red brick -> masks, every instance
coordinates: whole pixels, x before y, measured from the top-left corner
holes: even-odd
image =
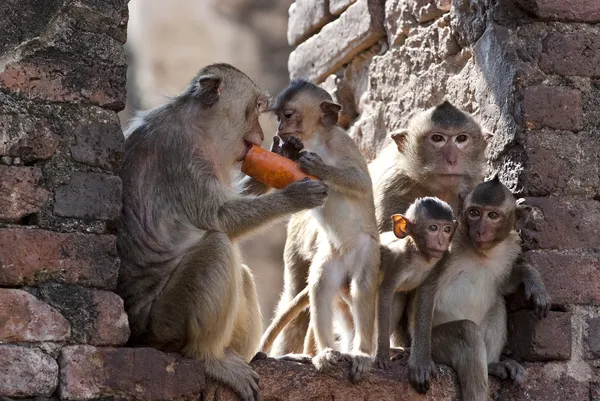
[[[600,34],[592,32],[578,32],[566,34],[551,33],[546,36],[543,41],[543,50],[539,64],[541,68],[544,72],[570,76],[600,77]]]
[[[327,1],[301,0],[297,0],[289,7],[289,17],[287,35],[288,42],[290,46],[294,46],[306,40],[309,36],[317,31],[326,24],[336,18],[330,14]]]
[[[351,61],[357,54],[373,45],[380,39],[385,36],[385,31],[383,26],[384,14],[383,0],[359,0],[351,6],[335,21],[325,26],[319,33],[297,47],[290,55],[288,67],[292,79],[303,78],[319,83],[323,81],[328,75],[335,72],[345,64]]]
[[[63,234],[37,229],[17,228],[0,229],[0,285],[7,286],[35,285],[50,280],[107,288],[115,288],[119,265],[114,236],[75,233]]]
[[[58,384],[58,366],[55,360],[38,349],[21,347],[17,346],[0,344],[0,397],[4,396],[9,397],[21,397],[50,396],[55,390]]]
[[[47,304],[39,300],[32,295],[25,291],[16,289],[0,289],[0,342],[28,342],[61,341],[65,340],[69,337],[70,331],[69,323],[58,311]]]
[[[329,12],[334,15],[339,15],[343,12],[351,5],[357,1],[355,0],[329,0]]]
[[[45,119],[39,119],[28,115],[18,114],[6,114],[0,116],[0,151],[0,156],[18,157],[25,162],[48,159],[54,154],[60,142],[60,137],[51,131],[50,126],[51,122]]]
[[[0,165],[0,220],[8,222],[17,222],[23,217],[38,212],[49,198],[50,193],[41,187],[43,178],[41,170],[36,167],[17,167]]]
[[[600,317],[595,317],[587,319],[587,325],[586,340],[588,348],[591,354],[595,358],[600,358]]]
[[[524,387],[520,387],[506,382],[494,393],[492,399],[496,401],[586,401],[589,400],[590,382],[583,377],[579,380],[563,373],[553,373],[551,369],[546,369],[544,364],[524,364],[527,374],[527,378]]]
[[[593,0],[571,0],[567,1],[561,0],[519,0],[519,3],[527,10],[531,12],[541,19],[550,20],[566,21],[585,22],[600,22],[600,2]]]
[[[540,271],[553,304],[563,305],[568,304],[587,304],[600,305],[600,257],[600,250],[565,250],[555,251],[530,251],[525,253],[528,260]]]
[[[59,392],[61,399],[92,399],[106,397],[116,397],[120,399],[169,400],[199,400],[204,386],[204,369],[202,361],[182,358],[173,354],[165,354],[153,349],[145,348],[97,348],[89,346],[72,346],[63,349],[59,358],[60,374]]]
[[[56,188],[55,193],[54,213],[58,216],[67,217],[72,217],[85,219],[114,220],[119,216],[122,204],[122,186],[120,177],[99,173],[91,173],[75,172],[68,184]]]
[[[75,133],[75,141],[71,149],[71,153],[74,160],[88,165],[100,167],[112,171],[118,171],[123,154],[124,140],[123,134],[115,114],[114,119],[111,123],[96,123],[94,122],[77,126]]]
[[[508,319],[508,347],[518,359],[530,361],[567,360],[571,358],[571,314],[562,312],[550,312],[547,317],[538,320],[531,311],[520,311],[518,312],[510,313]]]
[[[600,248],[600,201],[560,200],[553,198],[526,198],[526,204],[539,209],[542,213],[532,213],[522,227],[523,222],[518,222],[522,237],[528,248],[533,249],[560,249],[583,248]]]
[[[128,318],[124,308],[124,301],[116,294],[109,291],[93,291],[93,308],[96,312],[93,326],[93,330],[90,334],[89,344],[98,346],[105,345],[122,345],[126,343],[129,337],[130,333]]]
[[[524,93],[523,106],[524,120],[525,124],[528,129],[539,129],[542,127],[565,130],[578,131],[583,128],[583,116],[581,92],[579,90],[560,87],[534,86],[525,88]]]

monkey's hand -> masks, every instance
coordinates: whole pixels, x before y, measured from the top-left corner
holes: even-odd
[[[549,295],[543,285],[533,285],[525,281],[525,296],[527,300],[532,300],[534,307],[534,313],[538,318],[547,317],[551,304],[551,300]]]
[[[299,165],[302,170],[307,173],[318,177],[322,179],[326,179],[329,171],[329,166],[324,163],[320,156],[313,152],[301,152],[298,162]]]
[[[431,358],[420,361],[416,361],[411,357],[408,364],[409,374],[409,379],[415,390],[421,393],[426,393],[430,386],[430,377],[437,377],[437,368]]]
[[[317,180],[310,180],[307,176],[304,180],[298,181],[292,183],[282,190],[282,192],[290,201],[304,209],[308,209],[320,206],[324,203],[326,196],[327,198],[328,186],[323,181]]]
[[[271,151],[287,158],[294,161],[298,161],[300,153],[304,146],[300,139],[296,137],[292,136],[282,142],[281,138],[276,135],[273,139],[273,145],[272,143]]]
[[[341,361],[342,357],[341,353],[330,348],[325,348],[312,358],[313,364],[318,372],[325,372],[329,370],[340,361]]]
[[[388,370],[391,368],[391,361],[388,352],[388,355],[381,355],[377,354],[375,360],[376,365],[379,369]]]
[[[526,372],[524,368],[517,362],[511,359],[506,358],[502,361],[488,364],[488,374],[499,378],[504,380],[508,379],[512,380],[515,384],[519,386],[523,386],[526,380]]]

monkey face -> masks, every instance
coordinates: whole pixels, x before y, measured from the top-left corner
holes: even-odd
[[[434,258],[441,258],[446,251],[448,250],[457,225],[457,221],[439,220],[433,220],[429,219],[419,224],[414,230],[421,235],[414,235],[414,239],[417,245],[422,252],[427,255],[429,259]]]
[[[465,210],[465,220],[470,239],[477,249],[484,250],[488,250],[494,247],[498,243],[505,239],[512,228],[512,222],[514,218],[511,213],[503,208],[486,206],[472,205]]]
[[[435,160],[435,168],[438,174],[447,175],[463,175],[468,162],[469,156],[473,149],[473,140],[470,133],[464,132],[445,132],[441,131],[428,133],[426,137],[425,144],[432,152],[436,156],[432,159]]]

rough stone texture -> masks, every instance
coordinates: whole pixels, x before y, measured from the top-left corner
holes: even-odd
[[[410,30],[419,25],[411,11],[411,2],[404,0],[392,0],[385,2],[385,19],[384,23],[389,45],[394,46],[403,44],[406,39],[410,34]]]
[[[592,382],[590,386],[590,401],[600,401],[600,382]]]
[[[319,33],[297,47],[290,55],[288,66],[291,78],[306,78],[319,83],[349,61],[360,52],[370,47],[386,34],[383,27],[384,11],[383,1],[379,0],[359,0],[351,6],[335,21],[325,26]]]
[[[591,354],[596,358],[600,358],[600,317],[596,317],[588,319],[587,324],[587,333],[586,337],[587,345]]]
[[[7,342],[30,342],[53,341],[62,341],[68,339],[70,332],[69,322],[55,309],[37,299],[32,295],[23,290],[13,289],[0,289],[0,341]]]
[[[574,304],[583,304],[600,305],[600,287],[598,283],[600,279],[600,252],[596,250],[554,250],[552,251],[532,251],[526,252],[526,257],[541,273],[548,291],[552,299],[552,303],[557,305]]]
[[[597,1],[583,0],[572,0],[568,1],[560,0],[519,0],[518,3],[527,10],[533,13],[540,18],[550,20],[585,22],[600,22],[600,5]]]
[[[43,177],[40,169],[36,167],[12,167],[0,165],[0,221],[15,222],[28,215],[38,212],[49,198],[49,192],[41,187]]]
[[[101,346],[106,345],[122,345],[126,343],[130,333],[127,316],[124,309],[123,301],[117,294],[107,291],[92,290],[73,285],[65,285],[54,283],[46,283],[39,286],[39,297],[56,308],[70,321],[72,333],[72,342]]]
[[[64,348],[59,358],[60,374],[59,394],[61,399],[84,400],[106,397],[115,397],[126,400],[141,399],[152,401],[166,400],[198,400],[204,387],[204,367],[201,361],[183,358],[170,354],[165,354],[153,349],[145,348],[97,348],[89,346],[73,346]]]
[[[415,17],[419,23],[425,23],[434,20],[438,18],[448,11],[448,8],[445,4],[444,9],[439,9],[437,6],[438,1],[432,0],[417,0],[410,2],[413,8],[412,12]]]
[[[571,357],[571,314],[562,312],[550,312],[547,318],[538,320],[531,311],[520,311],[509,314],[508,323],[508,346],[517,358],[521,360],[534,361],[567,360]]]
[[[525,123],[528,129],[538,129],[542,127],[565,130],[578,131],[583,128],[583,116],[581,91],[559,87],[536,86],[525,88],[524,94],[523,108]]]
[[[23,397],[50,396],[56,389],[58,382],[58,366],[56,361],[38,349],[7,345],[0,344],[0,397],[4,396],[9,397]]]
[[[119,261],[116,254],[115,237],[107,235],[88,235],[79,233],[61,234],[37,229],[15,228],[0,229],[0,285],[5,286],[34,285],[50,280],[107,288],[115,288],[119,265]]]
[[[99,173],[78,173],[74,174],[68,184],[57,188],[55,194],[54,213],[59,216],[87,219],[111,220],[117,218],[120,214],[122,202],[122,185],[120,177]]]
[[[521,228],[521,236],[529,249],[559,249],[582,248],[597,248],[600,229],[597,224],[600,219],[600,201],[559,200],[551,198],[526,198],[526,204],[536,208]]]
[[[356,0],[329,0],[329,12],[334,15],[338,15],[342,13],[344,11],[352,4],[356,2]]]
[[[544,72],[557,74],[568,76],[600,77],[600,36],[594,32],[576,32],[566,34],[552,33],[548,34],[543,41],[543,52],[540,59],[540,67]]]
[[[406,366],[406,360],[394,362],[390,371],[373,370],[370,376],[358,384],[354,384],[349,381],[350,369],[350,362],[344,362],[330,373],[326,375],[317,373],[313,365],[267,359],[253,363],[253,367],[261,377],[260,381],[261,393],[264,401],[278,401],[331,400],[335,401],[356,400],[383,400],[410,401],[414,400],[443,401],[458,401],[458,391],[454,376],[449,368],[441,367],[438,378],[432,380],[431,387],[426,395],[422,396],[415,392],[408,381],[408,374]],[[213,383],[207,381],[207,391],[205,391],[205,401],[237,401],[237,397],[227,388],[220,386],[216,389]]]
[[[24,162],[30,162],[38,160],[44,160],[53,156],[60,142],[60,137],[49,128],[52,124],[49,120],[32,118],[24,114],[11,114],[0,114],[0,156],[20,157]]]
[[[75,140],[71,148],[71,153],[74,160],[91,166],[96,166],[110,171],[117,172],[123,155],[124,141],[123,134],[119,126],[115,123],[91,123],[93,124],[79,126],[76,131]]]
[[[294,46],[304,41],[312,34],[317,31],[326,24],[335,18],[329,11],[328,1],[298,0],[289,7],[289,16],[287,36],[289,45]]]

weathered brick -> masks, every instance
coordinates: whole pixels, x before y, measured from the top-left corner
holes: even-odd
[[[539,64],[542,70],[547,73],[553,73],[567,76],[576,75],[574,76],[600,77],[600,35],[592,32],[578,32],[566,34],[551,33],[546,36],[543,41],[543,51],[541,55]]]
[[[562,312],[550,312],[547,317],[538,320],[532,312],[528,311],[517,311],[519,312],[510,313],[508,319],[508,346],[517,358],[522,360],[533,361],[568,360],[571,356],[571,314]]]
[[[351,5],[357,1],[355,0],[329,0],[329,12],[334,15],[339,15],[343,12]]]
[[[520,222],[521,236],[529,249],[535,249],[600,248],[600,202],[596,201],[572,200],[561,200],[554,198],[526,198],[526,204],[538,209],[541,213],[534,212],[530,214],[526,222]]]
[[[526,382],[523,387],[518,386],[507,383],[499,388],[493,395],[492,399],[496,401],[586,401],[589,400],[590,382],[584,378],[579,379],[566,374],[558,372],[554,373],[552,369],[547,369],[543,364],[537,363],[524,364],[527,374]]]
[[[114,236],[106,235],[96,235],[76,233],[63,234],[37,229],[17,228],[0,229],[0,285],[7,286],[35,285],[50,280],[107,288],[115,288],[119,265]]]
[[[28,342],[61,341],[65,340],[69,337],[70,329],[69,322],[55,309],[43,302],[37,299],[32,295],[22,290],[14,289],[0,289],[0,342]]]
[[[292,47],[304,41],[312,34],[317,31],[326,24],[334,19],[334,16],[329,13],[328,1],[301,0],[297,0],[289,7],[289,15],[287,37],[288,42]]]
[[[69,183],[56,189],[55,194],[54,213],[59,216],[88,219],[111,220],[117,218],[121,212],[122,192],[122,185],[119,177],[100,173],[89,173],[75,172]]]
[[[25,216],[38,212],[49,198],[50,193],[41,187],[42,173],[40,169],[36,167],[17,167],[0,165],[0,220],[10,222],[16,222]]]
[[[115,123],[91,123],[77,127],[75,135],[75,141],[71,148],[71,153],[74,160],[86,164],[117,172],[123,155],[124,137],[121,129],[119,125]]]
[[[586,339],[589,350],[593,357],[600,358],[600,317],[594,317],[587,320],[587,330]]]
[[[600,4],[598,1],[582,0],[572,0],[568,1],[560,0],[519,0],[519,4],[527,10],[531,12],[541,19],[550,20],[585,22],[600,22]]]
[[[26,348],[17,346],[0,344],[0,396],[15,397],[50,396],[55,390],[58,384],[58,366],[55,360],[38,349],[32,348]]]
[[[590,384],[590,401],[600,401],[600,382],[596,381],[595,381]]]
[[[581,92],[579,90],[560,87],[534,86],[525,88],[523,102],[523,114],[525,124],[528,129],[538,129],[542,127],[565,130],[578,131],[583,128],[583,116]]]
[[[60,142],[60,137],[54,133],[49,127],[52,123],[45,119],[40,119],[30,116],[22,114],[4,114],[0,116],[0,156],[18,157],[25,162],[48,159],[54,154]]]
[[[525,253],[526,257],[541,273],[553,304],[563,305],[568,304],[587,304],[600,305],[600,263],[600,250],[562,250],[560,251],[529,251]]]
[[[108,345],[121,345],[127,342],[130,332],[128,322],[122,299],[113,292],[89,289],[73,285],[68,285],[53,283],[46,283],[39,286],[40,298],[47,302],[58,310],[68,319],[71,324],[72,333],[71,337],[74,342],[99,346]]]
[[[335,21],[325,26],[319,33],[297,47],[290,55],[288,65],[291,78],[304,78],[320,83],[330,74],[336,71],[345,64],[352,60],[355,55],[371,46],[386,35],[383,27],[384,13],[383,1],[379,0],[359,0],[351,6]]]
[[[433,20],[438,18],[448,11],[437,8],[437,0],[417,0],[415,1],[411,1],[412,11],[414,16],[419,23],[425,23]]]
[[[72,346],[63,349],[59,358],[60,372],[59,392],[61,399],[80,400],[107,397],[117,397],[121,399],[166,400],[198,400],[204,387],[204,367],[202,361],[182,358],[173,354],[165,354],[153,349],[145,348],[97,348],[89,346]]]

